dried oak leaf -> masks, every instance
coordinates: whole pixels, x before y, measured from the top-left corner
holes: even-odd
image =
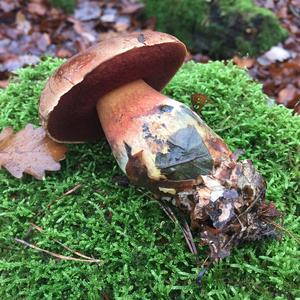
[[[289,108],[293,108],[297,103],[300,97],[300,92],[294,85],[290,84],[289,84],[283,89],[279,91],[277,102],[280,104],[282,104]]]
[[[199,112],[201,111],[204,106],[207,102],[208,98],[205,94],[197,93],[199,94],[195,94],[191,95],[191,100],[193,108]]]
[[[255,63],[255,59],[254,58],[246,57],[242,57],[234,56],[233,58],[233,62],[240,68],[245,68],[249,69],[253,67]]]
[[[59,161],[64,159],[67,151],[66,147],[51,140],[46,134],[43,128],[34,128],[32,124],[27,124],[25,128],[15,134],[13,133],[13,129],[9,127],[2,130],[0,134],[0,168],[2,166],[16,178],[21,178],[24,172],[29,174],[38,179],[43,179],[45,175],[45,171],[57,171],[60,169],[60,165]]]

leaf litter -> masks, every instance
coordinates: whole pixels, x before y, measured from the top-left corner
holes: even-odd
[[[155,17],[142,22],[139,17],[144,5],[136,1],[122,0],[107,1],[101,0],[97,1],[79,0],[73,14],[66,14],[60,9],[50,6],[47,0],[32,0],[24,3],[20,0],[2,0],[0,6],[0,87],[4,88],[8,83],[7,79],[14,70],[23,66],[37,64],[42,56],[48,55],[67,58],[97,42],[114,36],[121,33],[144,29],[155,29]],[[283,25],[289,32],[289,38],[281,44],[276,45],[257,58],[241,57],[236,56],[232,59],[238,66],[248,68],[251,76],[263,83],[263,90],[270,98],[275,100],[278,104],[282,104],[300,114],[300,12],[300,5],[299,0],[255,0],[257,4],[274,11]],[[187,60],[192,59],[199,62],[206,63],[210,58],[197,52],[188,55]]]
[[[73,14],[68,14],[57,8],[51,6],[47,0],[33,0],[25,2],[21,0],[9,1],[11,0],[0,0],[0,74],[1,86],[3,87],[11,72],[26,65],[35,65],[40,61],[40,57],[49,55],[64,58],[70,57],[76,53],[84,50],[96,42],[109,38],[121,32],[139,30],[144,26],[136,17],[141,11],[144,5],[135,2],[122,0],[109,1],[97,1],[79,0]]]
[[[207,245],[210,250],[210,256],[212,263],[229,256],[232,248],[237,245],[246,242],[260,240],[266,238],[280,238],[273,221],[277,219],[282,215],[272,202],[266,202],[265,198],[266,184],[262,177],[256,170],[250,160],[245,160],[240,162],[236,161],[237,156],[233,155],[232,158],[222,162],[213,174],[202,176],[203,182],[184,191],[177,194],[171,201],[176,207],[185,212],[191,221],[191,228],[194,233],[199,236],[201,241],[200,245]],[[190,238],[191,234],[182,229],[189,248],[192,253],[195,253],[190,242]],[[163,208],[167,215],[174,221],[174,215],[168,210]]]
[[[271,99],[275,99],[276,103],[281,104],[289,108],[294,110],[295,113],[300,114],[300,27],[300,0],[255,0],[257,4],[272,10],[277,15],[283,26],[289,31],[289,37],[283,42],[273,47],[267,52],[256,58],[242,58],[234,59],[234,62],[239,66],[248,68],[251,76],[259,81],[263,83],[263,90]],[[244,63],[251,61],[250,65]]]
[[[2,130],[0,134],[0,166],[4,167],[11,175],[17,178],[21,178],[24,173],[30,174],[37,179],[43,179],[45,175],[45,171],[56,171],[60,170],[60,165],[59,161],[63,160],[67,151],[66,146],[55,142],[48,137],[44,129],[40,127],[35,129],[32,124],[27,124],[25,128],[15,134],[14,133],[12,128],[8,127]]]

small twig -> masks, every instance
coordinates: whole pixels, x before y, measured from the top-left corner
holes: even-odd
[[[26,246],[41,252],[47,253],[47,254],[55,257],[62,260],[69,260],[85,262],[94,263],[102,263],[103,261],[99,259],[83,259],[70,256],[61,255],[47,250],[43,249],[32,244],[26,242],[26,241],[16,238],[15,237],[15,241]]]
[[[15,238],[15,241],[24,245],[31,248],[57,258],[63,260],[77,261],[82,262],[97,263],[101,263],[104,261],[97,259],[81,259],[73,257],[61,255],[41,248],[25,241],[17,238]]]
[[[78,256],[86,259],[92,260],[94,259],[90,257],[80,253],[80,252],[73,250],[67,246],[56,239],[52,239],[54,238],[50,239],[57,243],[65,249]],[[30,223],[31,226],[35,229],[40,232],[43,232],[43,229],[35,224],[34,223]]]
[[[196,279],[196,283],[201,287],[202,283],[202,280],[204,276],[209,269],[212,263],[211,260],[206,266],[206,264],[208,260],[209,258],[210,260],[210,256],[207,256],[202,265],[200,270],[199,271]]]
[[[233,234],[231,237],[225,244],[222,248],[225,249],[230,242],[237,236],[237,234]]]
[[[260,198],[263,192],[263,189],[257,196],[247,209],[238,216],[239,217],[247,213],[257,202]]]
[[[202,264],[202,267],[205,267],[205,265],[208,260],[209,258],[210,260],[210,256],[207,256]],[[210,263],[209,264],[210,266]]]
[[[293,5],[288,5],[288,7],[290,11],[296,18],[300,19],[300,15],[296,8],[295,9]]]
[[[300,240],[298,236],[297,236],[287,229],[280,225],[268,219],[265,219],[266,222],[270,224],[284,232],[294,239],[298,244],[300,244]]]
[[[244,215],[247,214],[247,213],[257,202],[260,198],[263,192],[264,191],[260,191],[260,192],[250,205],[246,210],[242,212],[238,215],[235,216],[236,220],[237,218],[240,223],[240,219],[239,218]]]
[[[192,254],[197,255],[198,253],[195,245],[193,239],[191,232],[187,223],[186,224],[186,220],[184,218],[185,224],[185,228],[181,225],[177,218],[170,207],[164,204],[163,202],[159,201],[159,204],[160,206],[167,215],[174,223],[174,224],[179,225],[179,226],[183,232],[183,234],[189,249]]]
[[[170,214],[170,213],[167,209],[165,205],[160,202],[159,201],[159,205],[161,208],[173,222],[176,224],[176,218],[175,220],[174,215]]]
[[[243,232],[246,228],[239,218],[239,216],[236,216],[237,219],[240,224],[241,228],[241,230],[239,231]]]
[[[52,208],[51,207],[55,202],[59,200],[64,196],[70,195],[71,194],[76,191],[80,188],[81,188],[82,185],[80,184],[78,184],[66,192],[62,194],[64,195],[60,196],[55,199],[48,205],[48,209]]]
[[[83,186],[80,184],[78,184],[72,188],[64,193],[60,196],[56,198],[51,202],[50,203],[47,207],[49,210],[53,204],[61,199],[65,196],[69,195],[77,190]],[[39,217],[43,217],[46,213],[47,212],[43,209],[40,209],[34,216],[35,218]],[[32,232],[32,228],[29,228],[29,229],[25,236],[26,237],[25,239],[29,238]]]
[[[73,250],[59,241],[55,239],[52,240],[54,241],[60,245],[65,249],[78,256],[89,260],[93,260],[95,258],[90,257],[80,253],[80,252]]]
[[[184,219],[184,226],[187,233],[187,236],[189,240],[192,247],[192,253],[196,255],[198,255],[198,252],[194,242],[192,234],[189,226],[185,218]]]
[[[73,193],[83,186],[80,184],[78,184],[76,185],[72,188],[64,193],[60,196],[56,198],[51,202],[50,201],[50,205],[49,203],[47,207],[49,210],[54,204],[65,196],[67,196]],[[36,214],[35,216],[37,217],[42,215],[42,217],[45,213],[45,211],[43,210],[39,210]]]
[[[80,184],[78,184],[71,189],[64,193],[63,196],[70,195],[71,194],[80,188],[81,188],[82,185]]]

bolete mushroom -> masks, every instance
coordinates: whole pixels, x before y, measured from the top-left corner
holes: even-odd
[[[190,213],[193,227],[200,229],[203,240],[209,243],[212,255],[216,259],[228,255],[231,247],[237,240],[250,239],[270,234],[270,226],[259,217],[257,211],[264,201],[265,187],[264,181],[249,161],[237,162],[237,157],[228,148],[224,141],[207,126],[198,115],[185,105],[169,98],[159,92],[168,82],[182,64],[186,55],[185,45],[174,37],[164,33],[148,31],[141,33],[132,33],[101,42],[71,58],[60,67],[48,81],[41,96],[39,112],[42,123],[50,137],[59,142],[74,143],[97,140],[105,135],[119,165],[132,183],[149,189],[163,199],[169,200]]]

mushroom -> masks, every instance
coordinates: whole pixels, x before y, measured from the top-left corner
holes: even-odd
[[[155,192],[177,194],[176,181],[188,180],[193,182],[201,175],[208,175],[212,170],[214,160],[218,160],[220,156],[231,154],[226,145],[199,117],[185,105],[169,98],[159,92],[171,78],[182,64],[186,54],[186,46],[174,37],[164,33],[154,32],[133,33],[102,42],[71,58],[58,69],[48,81],[40,99],[40,115],[42,123],[50,137],[59,142],[76,143],[93,140],[103,137],[104,133],[111,147],[113,153],[119,165],[133,183],[143,186],[147,186]],[[219,149],[208,150],[209,145],[206,139],[213,139],[219,143]]]
[[[52,76],[48,81],[41,96],[39,111],[42,124],[51,138],[59,142],[70,143],[78,143],[96,140],[105,136],[120,167],[132,183],[147,188],[163,199],[169,200],[190,213],[193,227],[202,229],[204,239],[212,245],[217,245],[208,228],[221,230],[236,221],[235,216],[259,198],[260,203],[264,198],[265,183],[249,161],[237,162],[237,158],[229,149],[223,140],[208,127],[197,114],[187,106],[163,95],[159,92],[168,82],[182,64],[186,55],[185,45],[176,38],[165,33],[147,31],[140,33],[131,33],[98,43],[85,51],[74,56],[64,63]],[[224,233],[217,249],[211,246],[215,257],[223,257],[228,251],[232,235]],[[254,217],[252,235],[258,225]]]

